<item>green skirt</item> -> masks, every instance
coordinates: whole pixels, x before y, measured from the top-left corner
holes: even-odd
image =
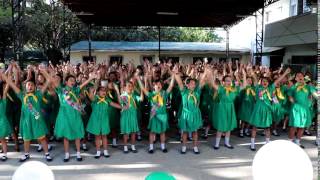
[[[244,99],[239,107],[237,115],[239,120],[247,122],[249,122],[250,118],[254,108],[254,103],[250,101],[245,100]]]
[[[25,140],[29,140],[38,139],[44,137],[48,132],[47,127],[42,115],[41,115],[39,119],[35,119],[34,115],[33,115],[30,113],[21,112],[20,129],[20,133],[23,139]]]
[[[299,104],[293,104],[292,108],[289,115],[289,126],[294,127],[301,128],[305,128],[310,126],[311,124],[311,115],[310,108]]]
[[[12,129],[10,124],[8,120],[5,115],[6,114],[2,114],[0,117],[0,139],[2,139],[8,136],[12,133]]]
[[[120,124],[120,114],[119,110],[111,106],[108,108],[109,116],[109,120],[110,128],[113,129],[118,129]]]
[[[233,103],[220,102],[215,105],[214,115],[213,113],[212,118],[213,116],[212,123],[214,128],[218,130],[216,131],[222,132],[226,132],[231,131],[237,127],[237,122],[235,110],[234,105]]]
[[[84,137],[84,128],[83,123],[81,117],[81,113],[70,106],[68,105],[60,105],[59,111],[56,122],[54,132],[56,137],[60,138],[61,137],[71,140],[79,139]]]
[[[168,117],[167,113],[160,113],[158,114],[157,114],[150,118],[150,119],[148,127],[152,133],[161,134],[159,133],[164,133],[169,127],[168,121]]]
[[[180,116],[178,121],[178,125],[181,130],[185,132],[192,132],[196,131],[200,128],[201,128],[203,124],[202,121],[201,113],[199,108],[196,107],[192,109],[182,108]]]
[[[128,134],[135,133],[139,131],[137,112],[137,109],[130,107],[131,108],[122,111],[121,113],[120,126],[121,134]]]
[[[252,126],[263,128],[267,128],[271,126],[272,122],[272,112],[271,107],[262,101],[257,101],[257,102],[254,107],[252,114],[249,121],[249,124],[254,125]]]
[[[277,124],[283,119],[284,119],[286,112],[286,111],[281,104],[277,103],[279,104],[273,104],[272,106],[272,110],[273,122]]]

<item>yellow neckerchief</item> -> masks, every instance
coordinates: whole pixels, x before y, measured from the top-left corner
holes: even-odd
[[[281,89],[282,88],[278,87],[276,89],[276,94],[277,98],[281,99],[281,100],[285,99],[285,98],[282,93],[281,90]]]
[[[195,95],[194,96],[194,91],[189,91],[188,100],[189,100],[191,96],[194,100],[194,103],[197,104],[197,99]]]
[[[109,97],[112,99],[113,99],[113,97],[111,91],[109,91],[107,92]]]
[[[164,100],[159,91],[155,96],[153,96],[152,100],[157,103],[159,103],[160,106],[163,106],[164,102]]]
[[[43,96],[42,101],[46,104],[48,104],[48,100],[44,97]]]
[[[215,100],[218,95],[218,92],[216,91],[214,91],[213,96],[213,100]]]
[[[308,91],[305,86],[305,84],[302,85],[298,84],[297,85],[297,90],[296,88],[297,92],[302,90],[302,92],[303,90],[306,94]]]
[[[256,94],[252,87],[250,86],[249,85],[246,89],[246,95],[249,96],[250,94],[255,97],[256,95]]]
[[[131,104],[131,100],[132,100],[135,108],[137,107],[136,103],[133,97],[131,96],[133,95],[127,94],[128,98],[128,102],[129,108]]]
[[[89,93],[87,89],[86,88],[83,92],[85,96],[89,96]]]
[[[270,94],[268,88],[267,88],[262,91],[262,95],[263,97],[264,93],[266,93],[269,100],[272,101],[271,95]]]
[[[105,98],[106,97],[102,98],[98,96],[97,95],[98,100],[97,104],[103,103],[108,104],[105,99]]]
[[[76,96],[71,89],[68,91],[68,95],[74,96],[73,97],[78,104],[79,102],[79,100]]]
[[[224,88],[226,92],[227,97],[228,96],[230,92],[235,92],[235,89],[233,87],[229,86],[230,87],[224,87]]]
[[[12,102],[14,102],[13,98],[8,94],[10,93],[7,93],[7,98]]]
[[[32,93],[27,93],[24,97],[23,101],[25,105],[26,103],[27,105],[27,99],[30,97],[32,97],[35,102],[38,102],[38,98]]]

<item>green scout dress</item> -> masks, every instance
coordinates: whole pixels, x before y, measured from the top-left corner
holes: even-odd
[[[123,108],[121,112],[120,125],[121,134],[128,134],[135,133],[139,131],[138,121],[138,117],[137,112],[138,111],[137,106],[140,101],[139,97],[125,92],[125,93],[120,96],[120,103]]]
[[[41,111],[42,101],[43,94],[39,91],[34,92],[36,93],[25,93],[21,91],[18,95],[18,96],[22,103],[20,121],[20,133],[24,140],[29,140],[38,139],[44,137],[47,133],[48,132],[45,120],[43,115]]]
[[[71,88],[66,86],[67,87],[63,87],[59,86],[60,87],[56,88],[56,93],[58,94],[60,105],[54,132],[57,137],[63,137],[67,139],[72,140],[78,139],[84,137],[84,128],[83,123],[81,117],[81,111],[83,111],[79,102],[80,89],[79,87],[75,87]]]
[[[257,85],[255,89],[256,95],[256,102],[252,113],[250,118],[249,123],[250,124],[256,127],[265,128],[267,128],[271,126],[272,122],[272,94],[270,94],[274,91],[275,87],[273,83],[272,85],[265,88],[261,85]]]
[[[2,139],[8,136],[12,133],[12,129],[10,124],[7,118],[6,113],[7,99],[0,99],[0,129],[1,127],[0,132],[0,139]]]
[[[90,133],[96,135],[106,135],[110,133],[109,118],[109,114],[108,114],[110,106],[109,105],[110,102],[104,98],[98,97],[100,96],[95,96],[95,97],[91,105],[92,107],[92,111],[86,130]]]
[[[239,87],[231,87],[227,88],[223,86],[219,86],[217,93],[218,98],[219,96],[219,101],[215,106],[215,110],[213,116],[212,114],[213,127],[218,130],[216,131],[223,132],[227,132],[232,130],[237,127],[237,122],[234,104],[234,101],[239,93]]]
[[[158,93],[154,91],[149,93],[148,96],[148,98],[151,103],[151,110],[149,123],[148,128],[151,132],[156,133],[158,134],[163,133],[169,128],[168,121],[168,116],[166,106],[166,102],[168,97],[168,93],[165,91],[163,90],[159,92]]]
[[[113,129],[118,129],[119,127],[120,117],[120,113],[119,109],[116,108],[112,106],[109,106],[108,110],[109,114],[109,120],[110,128]],[[118,103],[117,97],[117,93],[113,90],[114,91],[108,91],[107,93],[107,97],[106,97],[108,102],[113,102]]]
[[[193,132],[198,130],[203,125],[202,121],[201,112],[199,106],[200,96],[201,92],[199,86],[197,86],[193,91],[189,90],[185,86],[183,90],[181,90],[182,102],[181,113],[178,121],[178,125],[181,130],[185,132]]]
[[[255,102],[255,98],[256,94],[254,88],[251,86],[247,86],[245,89],[241,90],[240,95],[241,102],[240,106],[238,110],[238,114],[237,115],[240,120],[246,122],[248,122],[250,118],[254,108]]]
[[[312,103],[309,99],[310,94],[311,95],[315,92],[315,88],[313,86],[307,85],[301,85],[297,83],[293,86],[292,86],[288,93],[288,95],[294,98],[294,102],[292,105],[289,115],[289,126],[293,127],[304,128],[309,127],[311,124],[312,119],[311,118],[311,114],[310,107]]]
[[[273,103],[272,107],[273,123],[274,121],[277,125],[282,119],[284,119],[286,112],[285,106],[287,102],[287,98],[285,96],[284,92],[284,87],[280,86],[282,87],[276,87],[274,92],[273,93]]]

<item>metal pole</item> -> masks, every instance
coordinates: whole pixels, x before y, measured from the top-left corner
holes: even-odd
[[[227,28],[225,28],[226,34],[226,62],[229,58],[229,29]]]

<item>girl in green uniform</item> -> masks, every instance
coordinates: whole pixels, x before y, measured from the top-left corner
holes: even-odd
[[[248,72],[253,76],[247,77],[246,82],[247,86],[242,90],[241,89],[240,95],[241,103],[239,107],[237,116],[241,121],[241,125],[240,130],[239,137],[243,138],[245,133],[246,136],[250,136],[249,129],[249,125],[248,123],[255,104],[255,98],[256,94],[254,88],[254,87],[257,83],[256,75],[253,73],[251,69],[248,69]]]
[[[284,74],[282,74],[270,87],[268,78],[264,77],[261,80],[261,85],[257,85],[255,88],[256,96],[256,103],[253,110],[252,114],[250,118],[249,123],[253,126],[251,136],[251,144],[250,149],[255,152],[255,139],[256,135],[257,127],[264,128],[265,128],[266,139],[266,143],[269,143],[270,139],[270,127],[272,124],[272,94],[271,94],[275,89],[275,85],[279,83],[286,75],[290,73],[290,69],[287,69]]]
[[[182,140],[183,146],[182,144],[181,154],[185,154],[187,149],[186,146],[188,133],[192,133],[193,147],[193,152],[198,155],[200,152],[198,148],[198,135],[197,130],[202,127],[202,121],[201,112],[199,106],[201,89],[205,83],[205,78],[208,72],[207,67],[205,71],[202,75],[198,86],[195,79],[191,79],[187,80],[186,86],[184,86],[180,76],[178,73],[178,69],[177,66],[174,68],[175,78],[177,82],[181,93],[182,99],[182,106],[181,113],[178,120],[178,125],[183,134],[182,135]]]
[[[289,100],[292,104],[289,114],[289,128],[290,126],[289,134],[289,138],[292,142],[295,137],[295,133],[297,132],[295,143],[301,147],[304,148],[300,143],[301,138],[303,134],[304,128],[310,127],[311,123],[311,116],[310,107],[312,103],[309,99],[309,96],[313,96],[318,99],[318,95],[315,88],[313,86],[307,85],[305,83],[304,78],[304,74],[300,72],[296,74],[295,78],[296,82],[290,89],[288,93],[289,99]]]
[[[88,80],[83,83],[78,87],[76,87],[76,81],[74,76],[68,75],[66,78],[64,87],[60,85],[55,81],[54,86],[57,94],[59,98],[60,105],[54,132],[56,137],[60,138],[63,137],[64,139],[64,149],[65,153],[64,162],[68,162],[70,157],[69,152],[69,140],[75,140],[76,148],[77,152],[76,157],[77,161],[83,161],[80,152],[80,139],[84,137],[84,128],[83,123],[81,117],[81,112],[83,111],[82,107],[80,103],[79,96],[82,88],[83,88],[91,81],[97,77],[94,75],[90,76]]]
[[[2,145],[3,155],[1,158],[2,161],[6,161],[7,159],[7,143],[5,139],[7,136],[11,135],[12,131],[11,125],[10,124],[7,118],[6,113],[7,98],[7,94],[9,87],[7,84],[4,89],[4,85],[3,81],[0,85],[0,92],[2,92],[0,100],[0,139]]]
[[[53,160],[52,159],[48,151],[48,146],[46,138],[46,135],[48,132],[45,121],[43,115],[41,111],[42,101],[43,94],[47,88],[49,84],[48,78],[46,83],[41,91],[36,90],[35,83],[31,81],[27,81],[25,85],[25,92],[23,92],[12,82],[11,78],[8,78],[4,75],[2,75],[3,78],[14,91],[18,96],[22,103],[20,123],[20,133],[24,141],[24,148],[25,154],[20,158],[20,162],[23,162],[30,158],[29,150],[30,148],[30,141],[34,139],[38,139],[41,143],[44,150],[46,159],[48,162]],[[40,72],[45,73],[45,69]]]
[[[103,146],[104,150],[103,153],[104,157],[108,158],[109,154],[107,148],[107,136],[110,132],[109,111],[110,106],[121,109],[120,105],[106,99],[107,93],[107,91],[105,87],[101,86],[97,89],[97,92],[95,96],[92,89],[90,92],[89,97],[92,102],[91,107],[92,105],[92,111],[86,130],[90,133],[95,135],[95,143],[97,152],[96,153],[95,157],[96,159],[100,158],[101,154],[100,148],[101,144],[101,139],[102,141]]]
[[[139,78],[140,77],[136,77],[140,86],[140,87],[148,98],[151,103],[150,119],[149,122],[148,129],[150,129],[149,140],[149,149],[148,151],[151,155],[154,151],[154,145],[155,135],[160,133],[160,137],[161,149],[166,154],[167,150],[165,146],[165,133],[169,126],[168,123],[168,115],[166,107],[168,97],[169,93],[171,93],[174,83],[174,75],[172,75],[170,84],[167,90],[162,90],[163,84],[162,86],[162,82],[158,80],[153,82],[154,90],[155,91],[150,92],[145,89],[142,83]]]
[[[125,90],[124,92],[120,97],[120,103],[122,107],[120,122],[121,135],[122,134],[123,134],[124,146],[124,153],[129,153],[127,145],[129,136],[130,134],[131,136],[131,150],[133,153],[137,153],[137,151],[135,147],[136,135],[136,134],[139,130],[138,121],[137,111],[138,111],[137,107],[137,103],[141,102],[143,99],[143,92],[141,91],[140,97],[133,95],[133,87],[134,89],[133,83],[128,81],[125,86]]]
[[[219,99],[219,102],[215,105],[215,109],[214,114],[210,117],[213,117],[212,122],[214,128],[217,129],[215,145],[214,144],[214,149],[219,149],[219,146],[222,133],[225,133],[225,141],[224,146],[230,149],[233,149],[233,147],[229,142],[230,138],[230,134],[233,129],[237,127],[237,122],[234,104],[234,102],[240,90],[239,86],[233,87],[232,86],[232,80],[230,76],[224,76],[222,80],[223,85],[218,85],[215,83],[216,73],[217,75],[217,70],[215,70],[213,74],[213,79],[211,80],[213,89],[217,92],[217,95]],[[246,86],[246,75],[244,71],[243,72],[244,81],[243,86]]]

